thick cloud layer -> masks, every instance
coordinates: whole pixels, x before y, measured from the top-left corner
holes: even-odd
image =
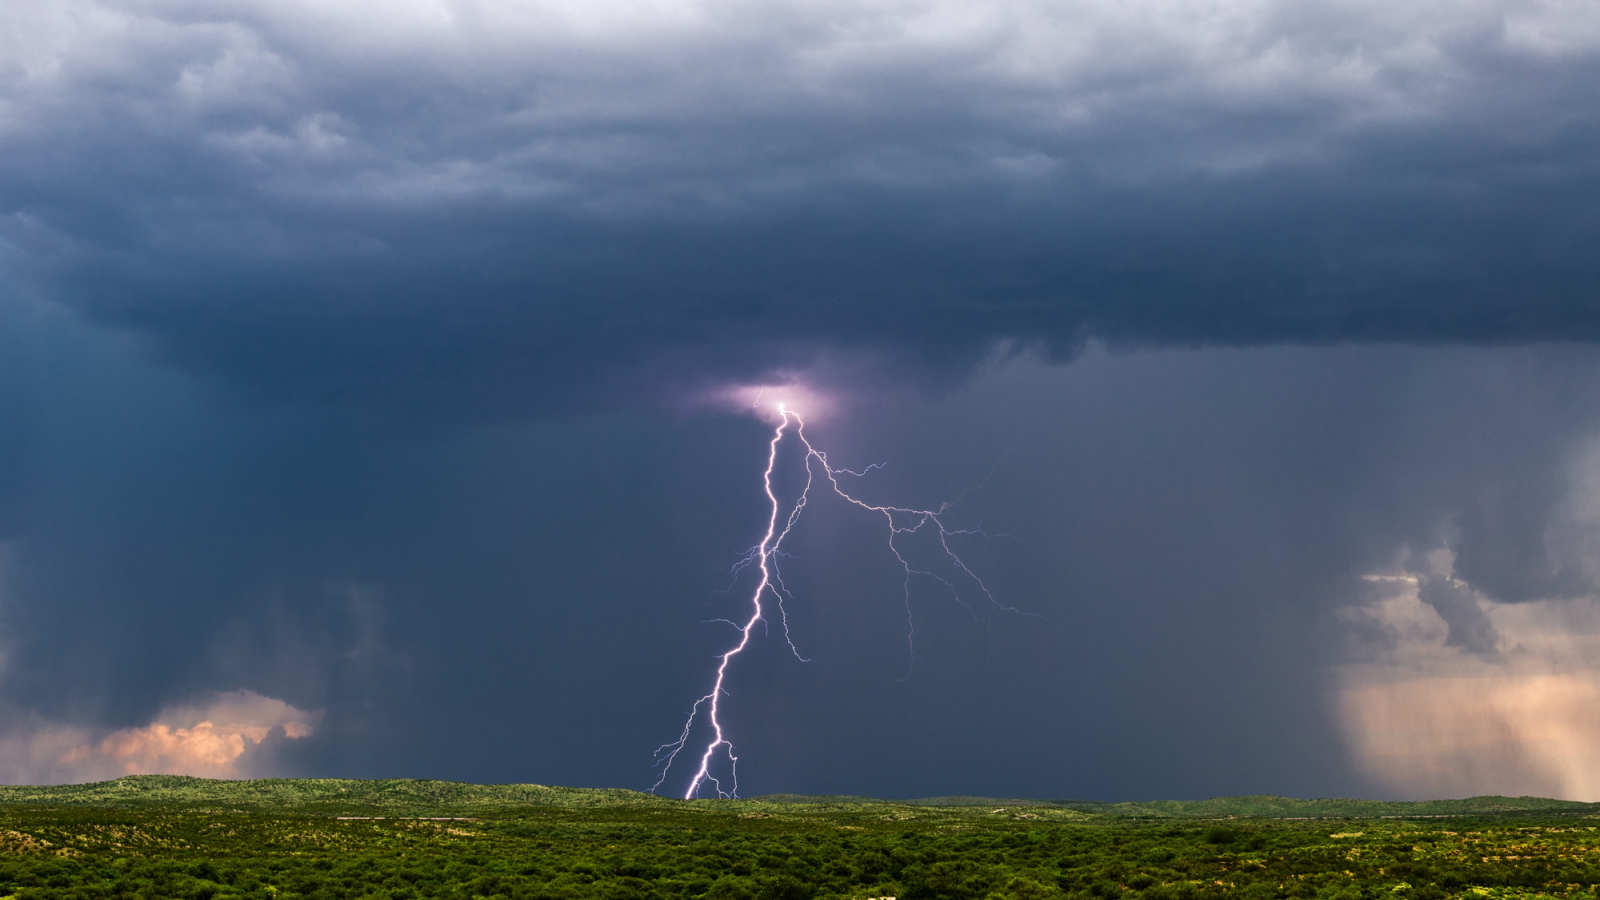
[[[955,519],[1005,536],[964,548],[1001,600],[1039,617],[972,616],[931,583],[912,591],[919,664],[911,665],[900,573],[850,509],[818,502],[792,545],[792,622],[805,664],[764,634],[728,698],[747,791],[1122,797],[1523,790],[1593,797],[1598,734],[1580,718],[1600,684],[1587,660],[1598,593],[1600,189],[1600,15],[1590,3],[634,3],[152,3],[41,3],[7,11],[0,38],[0,733],[11,778],[80,778],[144,767],[227,774],[392,775],[647,786],[651,748],[675,736],[726,637],[725,570],[759,533],[768,424],[726,403],[743,388],[797,381],[832,407],[813,434],[841,465],[891,464],[862,482],[877,500],[930,505],[961,496]]]
[[[1585,3],[1368,4],[968,3],[417,3],[379,10],[357,3],[50,3],[10,16],[2,162],[7,271],[30,289],[155,336],[169,354],[259,397],[385,400],[491,413],[572,410],[772,376],[846,354],[906,381],[961,373],[1007,339],[1070,355],[1090,336],[1137,344],[1369,340],[1430,341],[1593,340],[1600,197],[1592,84],[1600,77],[1600,17]]]

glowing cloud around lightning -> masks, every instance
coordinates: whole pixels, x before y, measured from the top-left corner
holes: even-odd
[[[734,568],[735,573],[756,565],[758,581],[750,597],[749,615],[743,622],[728,622],[739,630],[736,643],[720,655],[710,691],[693,703],[680,738],[657,749],[656,757],[661,773],[652,790],[660,789],[673,765],[686,751],[696,766],[684,799],[695,799],[708,784],[720,798],[737,794],[737,757],[725,731],[721,710],[730,663],[748,648],[754,627],[766,621],[763,601],[768,598],[778,610],[786,642],[796,657],[804,661],[790,637],[784,599],[788,595],[777,564],[781,546],[801,517],[819,473],[834,494],[864,511],[884,517],[888,548],[903,568],[908,627],[907,638],[915,661],[914,632],[911,621],[911,584],[913,576],[922,575],[941,581],[962,602],[956,584],[936,573],[915,568],[896,545],[896,537],[936,528],[940,547],[958,572],[974,584],[994,609],[1018,612],[998,602],[981,579],[962,561],[948,541],[952,536],[983,533],[972,529],[949,529],[941,518],[954,503],[945,503],[932,510],[872,505],[845,492],[838,479],[838,475],[862,476],[877,465],[858,472],[830,466],[825,453],[815,448],[804,435],[804,422],[799,413],[780,402],[775,405],[778,421],[771,439],[763,483],[770,510],[767,527],[759,543]],[[791,433],[804,449],[806,478],[792,509],[780,524],[782,505],[772,481],[785,437]],[[697,755],[690,749],[690,737],[696,723],[703,721],[710,737]],[[727,789],[711,771],[726,759],[729,783]]]

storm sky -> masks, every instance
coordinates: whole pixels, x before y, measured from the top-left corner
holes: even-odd
[[[749,601],[743,559],[771,512],[762,488],[775,397],[789,403],[833,465],[872,471],[850,483],[872,503],[947,510],[961,555],[1006,610],[917,575],[907,596],[880,522],[827,495],[809,505],[783,557],[792,654],[776,621],[735,664],[723,706],[744,796],[774,792],[1136,799],[1247,793],[1419,797],[1528,793],[1600,801],[1600,162],[1600,9],[1587,2],[732,0],[13,2],[0,14],[0,782],[73,782],[136,773],[446,778],[649,788],[655,748],[676,738]],[[775,470],[779,489],[799,485],[792,453]]]

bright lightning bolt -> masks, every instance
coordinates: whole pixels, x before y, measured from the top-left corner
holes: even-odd
[[[916,660],[910,586],[915,575],[929,576],[949,588],[957,603],[977,615],[962,599],[954,583],[934,572],[914,567],[895,542],[898,536],[918,533],[930,527],[937,530],[939,545],[954,567],[975,583],[992,608],[1028,615],[998,602],[986,584],[963,561],[948,541],[954,535],[984,534],[974,529],[949,529],[941,517],[952,508],[954,501],[930,510],[872,505],[845,492],[838,479],[839,475],[864,476],[882,463],[857,471],[830,467],[825,453],[816,449],[804,435],[804,420],[781,401],[776,405],[780,420],[769,443],[769,456],[762,483],[771,508],[763,539],[733,568],[734,576],[754,564],[760,577],[750,599],[750,614],[743,624],[726,619],[715,620],[734,626],[740,634],[736,643],[719,657],[711,690],[693,704],[679,739],[657,748],[656,755],[661,771],[652,791],[660,788],[679,755],[688,748],[692,730],[702,716],[711,733],[700,755],[684,799],[695,799],[708,784],[720,798],[737,796],[737,758],[719,715],[730,663],[748,647],[756,624],[765,624],[763,600],[769,593],[778,610],[785,640],[797,659],[804,661],[791,637],[783,599],[792,597],[783,582],[778,562],[783,541],[791,533],[806,507],[817,476],[812,464],[818,466],[832,492],[857,508],[884,516],[888,532],[888,547],[905,572],[903,587],[907,618],[907,640],[913,666]],[[781,444],[790,429],[804,448],[806,479],[790,512],[779,527],[782,504],[772,484]],[[710,772],[720,757],[726,757],[730,784],[725,791],[723,783]]]

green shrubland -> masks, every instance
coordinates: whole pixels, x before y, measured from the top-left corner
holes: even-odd
[[[1219,806],[1124,808],[955,798],[904,804],[849,797],[682,802],[628,792],[416,782],[275,781],[233,782],[149,778],[82,786],[0,789],[0,898],[19,900],[246,900],[473,900],[869,900],[1418,900],[1594,897],[1600,881],[1600,820],[1588,805],[1496,798],[1454,802],[1465,813],[1421,812],[1435,807],[1384,807],[1377,817],[1300,818],[1304,803],[1358,802],[1232,798],[1280,817],[1213,815]]]

